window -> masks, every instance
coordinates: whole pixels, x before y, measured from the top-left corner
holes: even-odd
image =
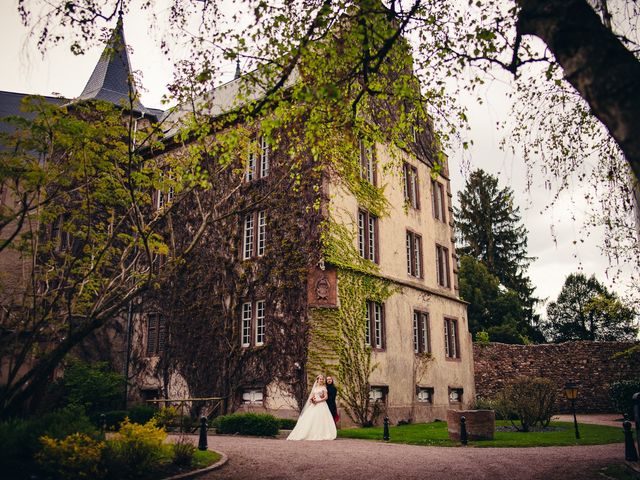
[[[432,179],[432,206],[434,218],[443,222],[446,222],[446,213],[445,193],[444,186],[439,182]]]
[[[242,318],[241,333],[242,337],[241,342],[242,347],[246,347],[250,346],[251,342],[251,335],[252,313],[252,306],[251,302],[247,302],[242,304]]]
[[[245,176],[245,181],[250,182],[256,179],[267,177],[269,173],[270,165],[270,148],[266,136],[259,136],[258,144],[259,146],[259,154],[256,153],[256,148],[255,143],[250,144],[247,156],[247,162]]]
[[[418,278],[422,278],[423,274],[422,269],[422,240],[421,236],[413,232],[407,231],[406,234],[407,267],[408,275]]]
[[[433,399],[434,389],[431,387],[416,387],[417,399],[418,402],[429,403],[433,403]]]
[[[419,311],[413,311],[413,335],[414,353],[431,353],[430,342],[429,318],[428,313]]]
[[[385,348],[385,343],[384,338],[385,334],[384,315],[384,309],[382,304],[371,301],[366,301],[366,315],[365,338],[365,344],[372,346],[374,349],[381,350]]]
[[[264,344],[265,336],[265,300],[260,301],[256,302],[256,333],[255,344],[259,346]]]
[[[405,202],[415,209],[420,209],[419,200],[419,194],[418,175],[417,168],[407,163],[406,162],[403,166],[404,194]]]
[[[242,347],[259,346],[264,345],[266,336],[265,315],[265,300],[260,300],[255,302],[243,302],[241,309],[241,326],[240,331]]]
[[[459,346],[458,333],[458,325],[457,320],[448,318],[444,318],[444,323],[445,353],[447,358],[460,358]]]
[[[242,403],[245,405],[263,405],[264,398],[263,389],[247,389],[243,390],[242,395]]]
[[[376,403],[380,402],[381,403],[386,403],[386,399],[388,394],[388,386],[371,386],[369,394],[369,398],[372,402]]]
[[[244,217],[243,226],[242,256],[243,260],[249,259],[255,256],[263,256],[265,251],[266,243],[266,215],[265,211],[247,213]]]
[[[171,183],[173,179],[171,174],[166,174],[162,174],[160,178],[160,189],[157,190],[156,195],[156,207],[158,210],[163,208],[166,205],[172,203],[174,196],[174,188]]]
[[[147,322],[147,356],[156,356],[163,352],[165,348],[166,332],[166,327],[164,317],[158,313],[152,313],[148,315]]]
[[[370,260],[375,263],[378,263],[378,248],[377,241],[378,231],[377,218],[368,212],[363,210],[359,210],[358,215],[358,242],[360,255],[364,258]]]
[[[449,253],[448,249],[440,245],[436,245],[436,267],[437,281],[438,285],[447,288],[451,287],[450,280]]]
[[[463,398],[463,389],[461,388],[449,388],[449,402],[452,403],[461,403]]]
[[[151,266],[150,266],[152,274],[159,274],[167,260],[167,256],[159,253],[153,252],[151,256]]]
[[[375,154],[375,152],[373,145],[369,146],[365,145],[364,141],[360,140],[359,143],[360,163],[361,171],[360,176],[365,180],[369,181],[372,185],[376,184]]]

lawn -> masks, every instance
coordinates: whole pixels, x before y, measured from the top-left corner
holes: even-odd
[[[559,428],[559,430],[543,432],[495,432],[493,441],[470,441],[468,445],[476,447],[520,447],[588,445],[614,443],[622,443],[624,439],[622,428],[587,424],[579,424],[580,440],[575,439],[574,427],[572,423],[564,422],[552,422],[550,426]],[[414,424],[390,427],[390,442],[395,443],[435,446],[457,446],[461,443],[449,440],[446,422],[439,421],[425,424]],[[353,438],[375,440],[382,440],[383,431],[382,427],[373,427],[371,428],[361,428],[343,429],[338,431],[338,436],[342,438]],[[510,421],[496,421],[496,426],[504,426],[511,425]]]

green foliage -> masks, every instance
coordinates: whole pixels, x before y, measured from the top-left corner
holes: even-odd
[[[630,419],[634,419],[633,405],[632,398],[634,394],[640,392],[640,376],[639,378],[614,382],[610,386],[610,394],[612,402],[616,411],[622,414],[628,414]]]
[[[513,191],[507,187],[499,189],[498,178],[479,169],[471,172],[463,190],[458,195],[460,206],[454,208],[459,254],[474,258],[478,263],[467,262],[465,271],[460,274],[461,288],[464,280],[465,291],[461,291],[461,296],[471,303],[470,328],[474,322],[477,329],[498,327],[492,336],[493,340],[508,343],[523,343],[519,339],[520,335],[538,340],[543,340],[536,328],[538,321],[533,309],[538,300],[534,296],[530,280],[526,275],[526,270],[533,259],[527,255],[527,231],[522,223],[518,207],[513,204]]]
[[[547,308],[547,319],[544,324],[545,333],[551,341],[559,342],[575,340],[610,341],[634,340],[638,334],[637,313],[631,307],[624,305],[615,293],[611,292],[593,276],[587,278],[582,272],[568,275],[556,302],[550,302]]]
[[[165,429],[169,427],[174,427],[178,424],[180,420],[180,416],[176,408],[172,406],[163,407],[158,410],[153,414],[153,418],[158,426]]]
[[[526,377],[522,376],[515,379],[497,395],[494,401],[495,409],[501,418],[516,418],[521,425],[515,428],[527,433],[530,428],[536,426],[545,427],[549,425],[554,411],[557,394],[557,389],[551,380],[538,377]]]
[[[158,411],[155,407],[145,404],[138,404],[131,407],[128,412],[128,416],[129,420],[133,423],[141,424],[145,424],[154,418],[154,417]]]
[[[19,478],[28,477],[31,471],[32,460],[41,446],[38,438],[45,436],[55,439],[62,439],[73,433],[81,433],[97,439],[98,433],[82,409],[77,406],[71,406],[39,417],[24,419],[11,419],[0,423],[0,463],[3,467],[3,473],[10,478]]]
[[[279,420],[273,416],[268,414],[244,413],[237,413],[218,417],[214,421],[214,426],[217,433],[224,434],[237,434],[255,436],[269,436],[273,437],[278,434],[279,426]]]
[[[469,302],[468,310],[469,331],[477,337],[482,331],[495,342],[522,344],[526,339],[525,334],[530,331],[520,300],[516,292],[501,286],[498,278],[489,272],[488,268],[480,261],[468,255],[463,255],[460,259],[459,279],[460,297]]]
[[[293,419],[283,418],[278,418],[279,427],[278,428],[282,430],[292,430],[295,426],[297,422]]]
[[[101,464],[102,451],[105,447],[105,443],[94,439],[82,433],[74,433],[60,440],[45,436],[41,437],[42,449],[35,457],[43,472],[53,478],[60,478],[72,480],[89,479],[100,479],[106,476]]]
[[[118,408],[122,402],[124,391],[124,378],[121,374],[111,371],[106,362],[99,362],[91,364],[75,359],[70,359],[65,366],[64,375],[53,388],[71,405],[78,405],[83,407],[88,415],[94,422],[98,420],[100,414]]]
[[[166,432],[156,426],[153,420],[141,425],[126,420],[122,424],[119,431],[108,441],[104,453],[105,467],[108,473],[108,478],[114,479],[129,479],[146,478],[153,475],[160,467],[164,452],[163,442],[166,437]]]
[[[129,412],[126,410],[113,410],[111,411],[104,412],[104,418],[107,430],[116,430],[123,421],[129,416]],[[100,422],[102,417],[98,416],[98,424]],[[97,425],[100,427],[103,425]]]
[[[191,466],[193,462],[196,449],[195,445],[186,437],[180,437],[177,441],[172,444],[173,454],[172,462],[176,465],[184,467],[187,466]]]
[[[480,345],[488,345],[490,342],[490,337],[489,333],[485,330],[481,330],[476,333],[475,338],[475,342]]]

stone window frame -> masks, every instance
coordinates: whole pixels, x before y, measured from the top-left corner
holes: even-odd
[[[451,289],[450,261],[449,258],[449,249],[442,245],[436,243],[436,276],[437,284],[441,287]]]
[[[460,360],[461,357],[459,336],[460,334],[458,318],[448,317],[444,317],[444,334],[445,356],[447,360]]]
[[[431,180],[432,194],[432,207],[433,217],[441,222],[446,223],[447,219],[447,211],[446,196],[445,192],[446,192],[444,184],[436,180]]]
[[[420,193],[418,171],[417,167],[407,162],[403,162],[403,187],[405,203],[416,210],[420,210]]]
[[[365,345],[369,346],[375,351],[384,351],[386,348],[386,324],[384,303],[377,302],[370,300],[366,300],[366,311]]]
[[[435,392],[434,387],[425,387],[416,385],[416,401],[419,403],[434,404],[434,394]],[[428,395],[427,399],[421,398],[421,393],[425,393],[425,391]]]
[[[358,250],[361,257],[371,261],[376,264],[380,264],[379,253],[379,218],[366,210],[360,208],[358,211],[357,223],[358,233]]]
[[[414,353],[418,354],[421,353],[431,353],[431,337],[429,313],[426,311],[415,309],[413,311],[413,345]]]
[[[464,389],[461,387],[449,387],[448,390],[448,397],[449,403],[458,404],[462,404],[464,396]],[[454,395],[457,399],[453,399]]]
[[[407,274],[413,278],[422,279],[424,278],[424,271],[422,235],[407,228],[406,233],[406,242],[407,264]]]

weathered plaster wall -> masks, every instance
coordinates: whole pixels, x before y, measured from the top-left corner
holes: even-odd
[[[629,342],[589,342],[583,341],[557,344],[529,345],[511,345],[496,343],[485,345],[474,344],[474,350],[476,393],[479,397],[489,397],[499,391],[512,379],[519,376],[535,376],[549,378],[557,384],[559,395],[559,411],[569,411],[570,405],[562,394],[563,385],[569,381],[576,381],[581,389],[575,407],[582,412],[599,412],[612,411],[613,407],[609,395],[609,384],[615,381],[640,376],[640,351],[629,357],[614,358],[615,354],[626,350],[634,344]]]

